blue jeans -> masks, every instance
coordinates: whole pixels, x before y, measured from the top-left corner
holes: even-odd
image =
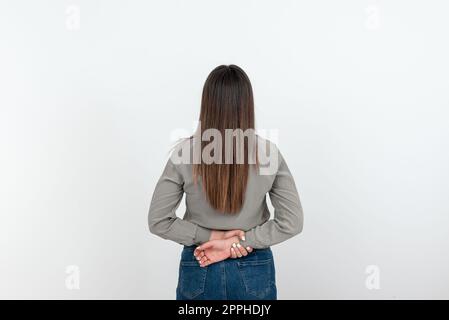
[[[275,280],[275,267],[272,252],[270,248],[262,249],[255,249],[246,256],[234,259],[230,258],[220,262],[201,268],[198,263],[193,254],[194,250],[197,246],[184,246],[181,256],[179,271],[178,285],[176,291],[176,300],[277,300],[277,290]]]

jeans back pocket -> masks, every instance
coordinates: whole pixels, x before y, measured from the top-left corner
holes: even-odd
[[[196,260],[192,261],[185,261],[181,260],[179,270],[179,276],[177,292],[177,299],[182,300],[187,300],[194,299],[204,293],[206,280],[207,268],[198,266],[200,265]]]
[[[261,260],[250,260],[237,262],[238,268],[242,278],[247,293],[255,299],[268,299],[272,300],[276,299],[275,271],[273,259],[265,259]]]

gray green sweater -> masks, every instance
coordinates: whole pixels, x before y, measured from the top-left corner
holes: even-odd
[[[276,147],[278,153],[277,170],[268,175],[260,175],[258,169],[252,167],[250,170],[244,203],[240,212],[236,214],[222,214],[210,206],[201,187],[201,180],[195,186],[193,181],[191,164],[176,164],[169,158],[154,191],[149,211],[148,219],[150,231],[163,238],[171,240],[183,245],[201,244],[209,240],[211,230],[228,230],[239,229],[245,231],[246,240],[239,242],[245,246],[250,246],[256,249],[261,248],[266,248],[286,240],[301,232],[303,227],[303,212],[299,197],[294,180],[284,159]],[[176,211],[184,194],[185,194],[186,209],[183,219],[176,216]],[[274,218],[270,220],[270,213],[266,201],[267,193],[274,208]]]

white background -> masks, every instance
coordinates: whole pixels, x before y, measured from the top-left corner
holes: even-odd
[[[448,1],[365,0],[341,1],[213,1],[209,0],[173,1],[1,1],[0,6],[0,298],[95,298],[174,299],[181,246],[148,233],[147,212],[155,184],[161,173],[171,146],[170,134],[177,130],[190,130],[199,113],[201,90],[208,73],[219,64],[237,64],[246,70],[252,81],[255,95],[257,127],[280,130],[279,145],[296,180],[305,213],[304,233],[272,248],[276,259],[279,299],[350,299],[449,298],[449,126],[449,90]],[[79,289],[66,285],[68,265],[79,269]],[[380,288],[376,289],[366,285],[370,265],[379,271]]]

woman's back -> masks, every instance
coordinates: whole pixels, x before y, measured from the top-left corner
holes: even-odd
[[[162,236],[174,230],[171,226],[172,219],[163,219],[166,207],[177,208],[182,197],[185,192],[186,210],[183,219],[199,226],[196,231],[199,242],[207,241],[209,234],[207,229],[222,230],[240,229],[246,231],[246,244],[255,248],[264,248],[282,241],[302,231],[303,217],[299,198],[293,178],[286,163],[281,154],[274,144],[258,136],[258,148],[259,160],[262,154],[268,161],[250,167],[243,205],[238,213],[228,213],[219,211],[211,206],[204,192],[201,179],[195,180],[193,176],[193,166],[192,162],[193,146],[192,139],[188,139],[180,144],[167,162],[166,166],[153,196],[153,202],[150,212],[150,227],[153,232]],[[265,199],[268,193],[275,210],[275,216],[271,223],[265,224],[270,218],[270,213]],[[182,162],[177,156],[179,150],[189,150],[190,154],[187,161]],[[270,145],[268,157],[266,145]],[[188,241],[184,244],[191,245]]]

